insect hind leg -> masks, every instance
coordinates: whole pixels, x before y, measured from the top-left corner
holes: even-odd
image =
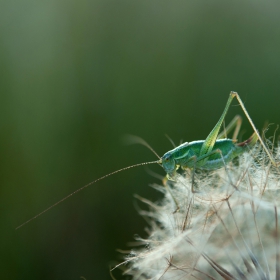
[[[244,104],[241,99],[237,92],[233,92],[233,90],[230,94],[230,95],[233,99],[235,96],[248,120],[251,125],[251,126],[258,137],[259,140],[264,149],[273,165],[276,166],[278,166],[277,165],[270,152],[260,136],[260,135],[247,111],[244,105]]]
[[[224,129],[218,136],[217,139],[227,138],[230,131],[232,131],[233,128],[236,128],[234,129],[233,138],[232,136],[233,141],[237,141],[237,139],[242,123],[242,117],[240,115],[236,115],[232,120]]]

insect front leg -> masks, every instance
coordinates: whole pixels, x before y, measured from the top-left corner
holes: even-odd
[[[163,184],[167,191],[170,195],[171,196],[173,201],[174,201],[176,208],[173,212],[173,214],[174,214],[180,210],[180,207],[178,202],[173,194],[173,193],[168,184],[169,181],[171,181],[169,177],[168,179],[166,175],[163,180]],[[172,179],[172,181],[173,181],[177,182],[176,181]]]
[[[173,214],[179,211],[180,210],[180,206],[178,202],[173,193],[172,189],[170,187],[169,182],[171,182],[178,183],[179,181],[184,184],[180,179],[181,175],[175,171],[181,166],[177,165],[175,170],[171,173],[166,175],[163,180],[163,185],[166,189],[167,191],[170,195],[176,206],[176,208],[173,212]]]

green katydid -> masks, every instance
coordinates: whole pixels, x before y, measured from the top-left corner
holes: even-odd
[[[241,99],[237,92],[231,92],[230,94],[224,110],[219,120],[206,139],[206,140],[195,141],[188,143],[189,142],[184,143],[163,155],[159,162],[162,166],[167,174],[167,178],[171,180],[175,177],[176,171],[180,166],[182,169],[191,168],[204,169],[211,170],[220,168],[255,145],[258,139],[268,155],[273,165],[277,165],[274,160],[268,149],[260,136]],[[235,96],[236,97],[254,131],[253,135],[247,140],[241,143],[236,143],[236,138],[241,125],[241,119],[238,115],[222,133],[218,134],[219,132],[230,105]],[[231,130],[235,125],[236,127],[233,138],[234,139],[219,139],[229,130]]]
[[[22,224],[15,229],[17,229],[28,223],[75,194],[95,183],[107,177],[122,171],[139,166],[156,163],[162,166],[166,174],[168,180],[176,181],[177,177],[177,172],[175,171],[179,168],[184,169],[197,169],[204,169],[211,170],[220,168],[224,166],[235,158],[254,146],[258,139],[259,140],[272,163],[276,167],[276,163],[267,147],[260,136],[241,99],[237,92],[230,92],[230,94],[224,110],[219,120],[206,139],[204,140],[189,142],[184,143],[166,153],[160,158],[156,153],[145,141],[141,140],[140,142],[148,147],[160,160],[150,162],[146,162],[133,165],[117,170],[95,180],[73,192]],[[219,133],[230,105],[235,96],[239,103],[251,125],[254,131],[253,135],[248,139],[241,143],[237,143],[236,138],[241,125],[241,119],[239,116],[235,117],[231,123],[226,128],[224,132]],[[227,133],[230,130],[235,126],[235,133],[234,131],[233,139],[223,138]]]

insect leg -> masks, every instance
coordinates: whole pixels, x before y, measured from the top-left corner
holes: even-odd
[[[206,155],[210,152],[211,152],[217,139],[220,129],[228,110],[231,103],[235,95],[230,94],[224,110],[219,120],[215,126],[207,137],[202,146],[200,152],[200,156]]]
[[[195,170],[197,161],[197,157],[195,155],[194,157],[194,167],[192,169],[192,184],[191,189],[192,193],[196,193],[197,191],[194,190],[195,182]]]
[[[226,138],[227,138],[228,133],[235,127],[232,139],[234,140],[232,141],[236,141],[241,127],[242,121],[242,117],[240,115],[236,115],[232,120],[225,128],[217,137],[217,139]]]
[[[198,192],[194,190],[195,182],[195,171],[198,162],[203,162],[210,156],[214,154],[219,153],[221,154],[221,151],[219,150],[215,150],[203,155],[198,157],[196,156],[195,155],[190,158],[188,162],[192,161],[193,163],[193,165],[191,169],[192,175],[192,184],[191,189],[192,193],[196,193]],[[199,166],[204,166],[202,165],[204,164],[200,163]]]
[[[231,178],[230,178],[229,174],[224,157],[221,150],[220,149],[216,149],[214,150],[213,150],[207,154],[199,157],[194,156],[193,159],[195,160],[194,165],[194,167],[192,169],[192,191],[193,193],[197,193],[199,191],[195,191],[194,188],[195,183],[194,178],[195,169],[197,165],[198,162],[203,161],[212,155],[219,153],[223,162],[225,170],[229,178],[231,184],[236,190],[236,188],[232,182]]]
[[[168,191],[172,198],[176,206],[176,208],[173,212],[173,214],[174,214],[180,210],[179,204],[175,197],[174,196],[171,189],[170,188],[168,184],[168,179],[164,180],[164,183],[163,183],[167,191]]]
[[[174,214],[180,210],[180,207],[178,202],[173,193],[171,188],[169,186],[168,182],[172,181],[176,183],[179,182],[181,182],[183,184],[185,183],[181,180],[180,179],[181,175],[179,173],[175,173],[172,177],[168,175],[165,176],[162,181],[164,186],[171,196],[176,206],[176,208],[173,212],[173,214]]]
[[[243,110],[243,111],[251,125],[256,134],[257,135],[260,142],[264,149],[271,161],[274,166],[278,166],[277,165],[275,161],[272,157],[272,156],[267,147],[260,136],[258,130],[256,128],[243,103],[237,92],[231,92],[229,96],[233,98],[236,97],[240,105]]]

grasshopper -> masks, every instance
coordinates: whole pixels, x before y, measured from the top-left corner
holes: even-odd
[[[212,170],[220,168],[224,166],[235,158],[254,146],[258,139],[263,147],[274,167],[276,163],[267,147],[260,136],[242,101],[237,92],[231,91],[224,110],[219,120],[205,140],[186,142],[165,153],[161,158],[155,152],[145,141],[140,141],[145,145],[155,154],[156,154],[159,159],[155,161],[140,163],[117,170],[95,180],[71,193],[32,218],[28,220],[16,228],[17,229],[28,223],[75,194],[86,188],[107,177],[122,171],[132,168],[149,164],[158,164],[164,168],[167,180],[175,181],[178,177],[177,170],[180,168],[184,170],[187,169],[191,169],[193,173],[195,169],[201,169]],[[240,116],[236,116],[223,132],[219,133],[230,105],[235,96],[254,131],[253,135],[244,142],[238,143],[236,139],[242,122]],[[225,138],[228,132],[235,127],[235,130],[232,139]],[[192,185],[192,192],[195,192]]]

